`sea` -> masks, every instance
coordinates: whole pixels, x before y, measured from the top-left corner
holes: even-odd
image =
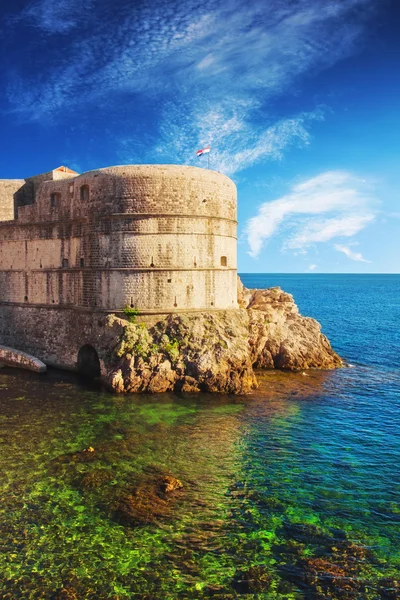
[[[42,376],[7,368],[0,369],[0,599],[81,600],[247,598],[286,600],[309,599],[399,599],[400,593],[400,275],[328,275],[314,274],[241,274],[242,281],[248,288],[280,287],[294,296],[302,314],[317,319],[332,345],[349,366],[335,371],[259,372],[259,389],[244,397],[203,394],[175,394],[115,396],[68,373],[52,370]],[[164,477],[177,478],[184,486],[168,494],[159,490]]]

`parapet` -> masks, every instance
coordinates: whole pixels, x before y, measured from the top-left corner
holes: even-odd
[[[24,208],[18,211],[18,221],[23,222],[44,222],[57,220],[90,218],[90,215],[120,215],[124,214],[153,215],[167,214],[201,216],[207,215],[236,220],[236,187],[228,177],[219,173],[194,167],[171,165],[126,165],[105,168],[87,172],[77,176],[68,173],[66,178],[46,178],[48,174],[36,177],[34,202],[24,202],[25,207],[29,205],[29,209]]]

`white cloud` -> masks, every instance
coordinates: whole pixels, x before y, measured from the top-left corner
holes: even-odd
[[[42,0],[31,1],[18,15],[10,17],[10,22],[15,24],[22,21],[26,21],[32,26],[49,34],[56,34],[65,33],[77,26],[79,22],[83,20],[91,9],[93,3],[92,0],[87,0],[83,3],[79,0]]]
[[[360,262],[371,263],[371,261],[365,259],[360,252],[356,252],[352,251],[349,247],[343,245],[337,244],[335,244],[334,247],[337,251],[344,253],[348,258],[354,261]]]
[[[137,118],[135,106],[139,94],[139,104],[149,107],[145,118],[157,125],[153,144],[145,158],[196,165],[193,151],[207,143],[212,143],[212,168],[231,174],[266,158],[279,159],[287,146],[309,144],[310,138],[309,127],[314,119],[323,117],[320,109],[282,119],[268,112],[269,100],[285,92],[305,73],[312,74],[333,64],[354,51],[362,37],[363,23],[376,0],[294,0],[290,3],[279,0],[254,0],[250,4],[237,0],[178,0],[172,4],[157,0],[134,3],[129,11],[115,6],[107,11],[102,0],[92,0],[88,16],[86,3],[79,5],[77,0],[35,0],[16,19],[32,22],[48,34],[69,31],[71,40],[66,36],[53,64],[43,52],[43,68],[36,69],[40,76],[13,76],[8,92],[11,109],[25,120],[49,121],[87,105],[95,107],[125,101],[123,117],[127,131],[132,130]],[[121,142],[121,161],[138,161],[138,154],[126,152],[136,136],[127,134]]]
[[[374,220],[374,214],[358,215],[343,216],[335,217],[322,220],[310,220],[300,231],[287,241],[286,247],[291,249],[298,248],[303,248],[314,243],[322,242],[326,242],[336,237],[344,236],[345,237],[350,237],[354,235],[364,228],[369,223]]]
[[[259,207],[257,215],[248,221],[246,229],[251,255],[255,257],[259,254],[264,243],[279,231],[283,236],[283,249],[294,249],[302,251],[312,244],[328,241],[337,237],[352,237],[373,221],[375,217],[374,210],[375,198],[367,183],[344,171],[330,171],[293,186],[290,193],[276,200],[264,203]]]
[[[308,270],[311,271],[313,271],[317,269],[317,265],[315,264],[311,264],[308,266]]]
[[[211,143],[210,165],[212,169],[231,175],[252,165],[264,159],[277,160],[281,159],[285,149],[291,146],[307,146],[310,142],[310,135],[307,128],[312,121],[323,118],[320,110],[308,113],[303,113],[294,118],[281,120],[263,130],[255,131],[254,126],[246,121],[245,114],[246,108],[235,107],[230,114],[225,110],[226,118],[225,122],[218,110],[205,114],[199,127],[198,148]],[[178,120],[177,124],[169,123],[167,129],[163,128],[163,137],[165,141],[157,147],[157,151],[164,155],[171,151],[170,144],[173,139],[175,156],[177,161],[201,166],[205,163],[195,157],[188,161],[188,157],[194,156],[194,152],[197,148],[193,143],[197,133],[182,135],[182,121]]]

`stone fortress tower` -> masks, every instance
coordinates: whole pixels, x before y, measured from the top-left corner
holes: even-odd
[[[215,172],[194,167],[167,165],[126,165],[95,170],[80,175],[65,167],[23,180],[0,180],[0,343],[33,354],[48,364],[74,369],[79,367],[78,353],[89,346],[105,353],[107,346],[104,317],[129,307],[139,310],[142,319],[153,322],[160,314],[237,309],[237,214],[236,187],[228,177]]]
[[[80,175],[64,167],[24,180],[0,180],[0,358],[15,356],[13,364],[32,363],[41,368],[40,362],[101,378],[115,392],[207,391],[246,394],[256,383],[253,366],[290,369],[333,368],[343,364],[320,331],[319,323],[300,316],[291,296],[277,288],[242,292],[242,298],[249,310],[240,309],[237,302],[236,222],[236,187],[228,177],[212,171],[171,165],[125,165],[95,170]],[[140,313],[138,325],[111,317],[109,313],[120,313],[129,306]]]
[[[0,181],[0,219],[6,219],[0,222],[0,302],[29,306],[68,307],[79,309],[117,311],[129,306],[143,313],[158,314],[167,312],[237,308],[236,211],[236,187],[230,179],[218,173],[198,168],[167,165],[125,165],[96,170],[79,175],[63,166],[49,173],[21,181]]]

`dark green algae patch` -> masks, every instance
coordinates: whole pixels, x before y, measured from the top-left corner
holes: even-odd
[[[262,374],[260,390],[245,398],[206,395],[114,396],[78,383],[73,377],[53,372],[44,378],[6,369],[0,371],[0,449],[1,479],[0,519],[0,599],[90,600],[203,598],[350,599],[400,599],[399,505],[393,481],[386,487],[398,456],[392,456],[387,471],[378,473],[372,459],[378,453],[371,439],[370,446],[357,443],[357,427],[350,415],[331,398],[345,393],[334,374],[312,373],[307,376],[276,373]],[[166,492],[166,485],[176,479],[183,483]]]

